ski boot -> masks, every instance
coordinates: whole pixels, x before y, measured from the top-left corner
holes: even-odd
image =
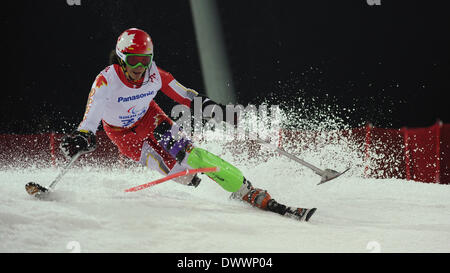
[[[192,175],[188,175],[180,177],[174,178],[173,180],[178,183],[183,185],[196,187],[200,184],[201,180],[198,176],[197,174],[190,174]]]
[[[301,221],[308,221],[313,214],[316,210],[316,208],[306,209],[308,208],[293,208],[279,203],[275,200],[271,198],[270,194],[266,191],[261,189],[254,188],[250,182],[244,178],[244,181],[241,187],[238,191],[233,193],[230,197],[232,199],[239,199],[251,204],[251,205],[259,208],[263,210],[267,210],[281,215]]]
[[[306,209],[308,208],[298,208],[288,207],[284,205],[279,203],[273,199],[271,199],[268,204],[268,210],[290,218],[292,218],[301,221],[308,221],[315,212],[317,208]]]
[[[189,182],[188,186],[192,186],[196,188],[199,184],[200,184],[201,180],[197,175],[198,174],[195,174],[191,181],[192,182]]]

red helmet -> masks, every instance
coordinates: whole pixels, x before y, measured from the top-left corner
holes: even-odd
[[[119,37],[117,41],[116,48],[116,52],[120,59],[125,60],[125,53],[138,54],[153,54],[153,44],[151,39],[149,35],[144,31],[140,29],[135,28],[131,28],[124,31]]]

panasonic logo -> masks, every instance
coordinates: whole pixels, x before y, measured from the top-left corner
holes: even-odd
[[[135,100],[143,98],[154,94],[154,91],[149,91],[149,92],[141,94],[125,97],[118,97],[118,103],[122,102],[126,102]]]

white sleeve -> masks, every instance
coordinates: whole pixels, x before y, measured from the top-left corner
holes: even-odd
[[[101,120],[102,120],[106,105],[107,97],[107,82],[105,78],[102,74],[99,74],[93,84],[89,95],[84,116],[77,130],[84,130],[89,131],[95,133],[99,126]]]

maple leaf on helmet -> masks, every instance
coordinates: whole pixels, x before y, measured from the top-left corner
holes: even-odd
[[[119,37],[117,41],[116,48],[116,53],[121,60],[125,61],[126,54],[149,54],[153,55],[153,44],[149,34],[142,30],[137,28],[131,28],[124,31]]]

